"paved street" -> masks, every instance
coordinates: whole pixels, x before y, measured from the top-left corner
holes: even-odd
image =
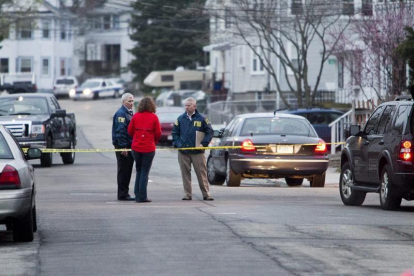
[[[39,228],[33,243],[13,243],[11,233],[5,231],[5,227],[0,226],[0,275],[360,275],[398,275],[404,271],[414,268],[414,203],[403,201],[401,210],[397,212],[386,212],[380,209],[378,194],[369,194],[363,207],[347,207],[342,204],[338,190],[338,173],[333,169],[329,170],[326,187],[310,189],[308,182],[297,188],[290,188],[282,181],[266,180],[244,181],[241,187],[211,186],[211,192],[216,201],[209,202],[203,201],[197,182],[193,183],[193,200],[189,202],[182,201],[183,192],[176,152],[161,146],[156,154],[148,187],[149,198],[154,202],[147,204],[139,204],[116,201],[116,161],[114,153],[77,153],[75,165],[63,165],[59,155],[55,154],[53,168],[41,168],[38,161],[34,161],[37,181],[37,207]],[[78,148],[111,148],[111,116],[120,105],[120,100],[109,99],[96,101],[75,102],[67,100],[60,100],[62,106],[76,115],[78,127]]]

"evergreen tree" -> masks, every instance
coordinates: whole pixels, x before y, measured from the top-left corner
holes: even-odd
[[[405,29],[407,33],[407,36],[405,41],[398,46],[396,50],[398,54],[400,54],[403,58],[407,60],[410,68],[410,85],[414,87],[414,28],[412,27],[408,27],[408,25]]]
[[[138,0],[133,5],[135,11],[132,19],[131,26],[134,32],[130,37],[137,44],[131,51],[135,58],[129,65],[133,73],[136,73],[136,80],[142,83],[146,76],[151,72],[155,70],[175,70],[178,66],[182,66],[188,69],[195,69],[197,63],[204,65],[204,54],[202,48],[208,40],[208,19],[207,15],[203,13],[205,1],[193,0],[146,0],[144,4]]]

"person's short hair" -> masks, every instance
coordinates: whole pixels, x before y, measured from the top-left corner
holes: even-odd
[[[153,113],[157,112],[156,111],[156,106],[154,101],[151,97],[145,96],[139,103],[138,108],[138,112],[142,112],[147,111]]]
[[[129,97],[133,97],[134,96],[130,93],[124,93],[121,98],[122,103],[126,101]]]
[[[192,103],[195,105],[196,105],[196,100],[192,97],[190,97],[186,99],[185,98],[184,105],[187,101]]]

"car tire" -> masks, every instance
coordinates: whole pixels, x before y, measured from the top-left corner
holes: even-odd
[[[26,215],[22,218],[20,219],[16,219],[13,226],[13,240],[16,242],[29,242],[33,241],[34,236],[33,233],[33,214],[32,210],[29,210]]]
[[[386,164],[383,169],[381,173],[380,196],[380,203],[383,210],[398,210],[401,204],[402,198],[402,197],[397,195],[395,189],[395,187],[389,177],[390,173],[392,172],[389,164]]]
[[[285,178],[286,184],[291,187],[294,186],[298,186],[302,185],[303,181],[303,178]]]
[[[225,178],[227,186],[232,187],[236,187],[240,186],[241,182],[241,174],[236,174],[231,168],[231,162],[230,158],[227,158],[226,173],[226,178]]]
[[[224,175],[220,175],[216,173],[213,165],[213,161],[211,156],[209,156],[207,160],[207,174],[208,182],[212,185],[223,185],[225,181],[226,177]]]
[[[325,183],[326,173],[322,173],[324,174],[319,174],[313,177],[310,182],[310,186],[313,188],[320,187],[324,187]]]
[[[341,171],[339,183],[339,189],[341,198],[344,205],[351,206],[358,206],[362,205],[366,197],[366,192],[354,190],[352,190],[352,186],[353,186],[355,182],[353,173],[348,162],[345,162],[341,169]]]
[[[64,164],[73,164],[75,160],[75,152],[71,152],[73,153],[61,153],[61,157]],[[68,149],[75,149],[75,140],[73,136],[71,136],[70,143],[70,145]]]
[[[98,93],[94,93],[92,99],[95,100],[99,99],[99,94]]]
[[[114,98],[119,98],[119,94],[120,95],[118,90],[117,89],[114,93],[113,99]]]
[[[36,206],[34,206],[34,208],[32,210],[33,227],[33,232],[37,232],[37,217],[36,210]]]
[[[53,162],[53,153],[42,153],[41,160],[41,166],[44,167],[51,167]],[[49,135],[47,138],[46,148],[48,149],[52,148],[52,144],[53,145],[51,136]]]
[[[7,223],[6,224],[6,231],[12,231],[13,229],[13,223],[9,222]]]

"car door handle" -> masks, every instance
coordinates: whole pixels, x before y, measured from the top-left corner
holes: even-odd
[[[370,142],[368,141],[364,141],[363,144],[365,145],[369,145]]]
[[[379,145],[384,145],[384,140],[381,140],[379,143]]]

